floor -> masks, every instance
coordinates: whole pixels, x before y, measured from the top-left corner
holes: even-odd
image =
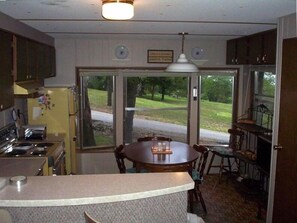
[[[206,204],[208,214],[205,214],[199,201],[195,201],[194,208],[194,213],[203,218],[206,223],[265,223],[266,212],[262,209],[261,215],[261,219],[257,219],[258,207],[258,203],[253,200],[252,198],[244,199],[244,197],[239,189],[238,185],[235,180],[229,179],[228,181],[224,181],[217,185],[218,179],[218,175],[204,175],[204,181],[200,188]]]

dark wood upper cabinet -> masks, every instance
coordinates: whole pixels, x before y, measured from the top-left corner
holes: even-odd
[[[277,39],[277,30],[275,29],[276,30],[272,30],[263,34],[263,40],[264,38],[263,45],[263,49],[264,63],[267,64],[276,64],[276,57]]]
[[[12,41],[13,35],[10,33],[3,31],[0,30],[0,56],[1,60],[0,67],[0,96],[1,94],[0,101],[0,110],[3,110],[13,106],[14,105],[13,88],[13,78],[12,74],[13,66],[13,52]]]
[[[55,76],[55,52],[54,47],[43,44],[23,37],[17,36],[16,39],[16,74],[15,81],[17,82],[37,80],[41,80],[47,78]]]
[[[50,64],[51,68],[50,71],[51,71],[49,76],[47,77],[52,77],[56,76],[56,52],[54,47],[50,47]]]
[[[226,56],[227,60],[227,64],[233,65],[236,64],[246,64],[247,62],[247,39],[245,38],[239,38],[237,39],[228,40],[227,43],[227,54]]]
[[[248,58],[249,60],[249,64],[256,65],[264,64],[268,65],[272,65],[275,64],[276,60],[276,48],[277,34],[276,30],[271,30],[265,32],[252,35],[248,37],[249,47],[249,54]]]
[[[226,63],[230,65],[231,64],[236,64],[236,56],[237,58],[236,51],[236,39],[231,39],[233,40],[227,40],[227,49],[226,54],[227,52],[226,57]]]
[[[28,73],[28,46],[27,48],[28,43],[28,39],[20,37],[17,37],[16,40],[16,70],[15,68],[16,74],[15,81],[19,82],[20,81],[32,80],[33,79]]]
[[[228,65],[232,65],[236,64],[241,65],[245,65],[249,64],[256,65],[260,65],[264,64],[267,65],[271,65],[275,64],[276,60],[276,49],[277,33],[276,29],[267,31],[244,37],[233,39],[227,41],[227,49],[226,62]]]

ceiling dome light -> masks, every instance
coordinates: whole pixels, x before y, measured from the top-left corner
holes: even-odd
[[[182,35],[182,52],[179,57],[175,63],[172,63],[168,65],[165,71],[168,72],[182,72],[191,73],[198,72],[199,70],[197,66],[189,61],[184,53],[184,39],[186,38],[183,36],[189,33],[180,33],[178,34]]]
[[[134,14],[134,11],[133,0],[102,0],[102,15],[105,19],[114,20],[125,20],[133,18]]]

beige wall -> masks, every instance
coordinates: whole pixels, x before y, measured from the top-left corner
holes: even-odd
[[[96,39],[92,38],[77,39],[57,38],[55,40],[55,44],[57,56],[57,77],[46,80],[46,85],[70,85],[75,83],[75,67],[165,67],[167,65],[159,64],[151,64],[147,63],[147,49],[174,50],[175,60],[181,52],[181,38],[171,39],[151,39],[147,38],[135,39],[120,39],[111,37],[101,38]],[[185,52],[188,58],[190,59],[191,49],[195,47],[202,47],[205,51],[205,58],[201,61],[192,61],[201,66],[213,67],[216,66],[225,66],[226,42],[224,39],[212,39],[199,38],[186,40],[185,45]],[[127,59],[121,60],[116,59],[114,52],[116,46],[123,45],[128,47],[129,51],[129,55]]]

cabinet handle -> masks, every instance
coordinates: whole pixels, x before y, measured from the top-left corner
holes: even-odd
[[[262,58],[262,60],[265,64],[266,60],[266,54],[264,54]]]
[[[274,145],[273,148],[275,150],[281,151],[283,148],[281,145]]]
[[[258,55],[256,59],[257,63],[260,63],[260,57]]]

